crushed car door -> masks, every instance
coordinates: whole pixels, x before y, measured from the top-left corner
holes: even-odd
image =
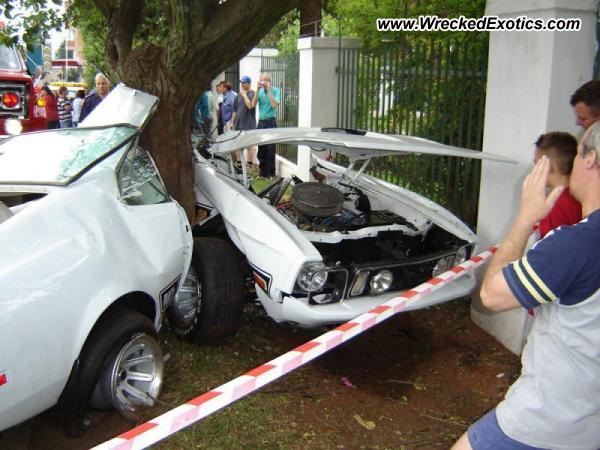
[[[149,153],[134,144],[128,151],[118,167],[117,174],[121,199],[127,218],[131,235],[150,270],[165,279],[167,283],[160,295],[161,307],[165,309],[174,295],[181,279],[185,279],[191,258],[193,241],[190,226],[184,211],[178,203],[169,196],[157,169]]]

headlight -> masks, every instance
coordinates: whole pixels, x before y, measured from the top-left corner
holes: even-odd
[[[23,128],[21,123],[18,119],[12,118],[5,120],[4,128],[7,134],[12,135],[17,135],[21,133]]]
[[[372,277],[370,282],[371,294],[380,294],[388,290],[393,282],[393,277],[392,273],[388,270],[382,270]]]
[[[306,291],[311,292],[320,290],[325,284],[327,280],[328,274],[326,267],[322,262],[312,262],[306,264],[301,270],[297,279],[299,286]]]
[[[455,258],[454,265],[456,265],[460,264],[464,262],[469,258],[470,250],[470,246],[466,245],[461,247],[457,250],[457,252]]]
[[[447,257],[440,258],[437,262],[433,269],[432,273],[432,277],[435,277],[450,269],[453,266],[454,258],[453,256],[445,256]]]

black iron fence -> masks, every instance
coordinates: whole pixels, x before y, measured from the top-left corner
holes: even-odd
[[[297,53],[289,55],[273,57],[261,57],[261,72],[270,74],[272,78],[272,85],[280,89],[281,95],[281,99],[278,110],[277,123],[278,127],[293,127],[298,126],[298,100],[299,78],[299,56]],[[297,161],[297,150],[296,146],[277,144],[277,154],[287,159],[295,164]]]
[[[403,134],[423,137],[447,144],[479,150],[482,144],[486,81],[488,40],[485,34],[473,34],[456,41],[433,38],[429,41],[409,42],[371,51],[356,49],[340,49],[339,54],[337,123],[339,127],[370,130],[391,134]],[[479,189],[480,161],[453,157],[410,155],[406,156],[380,158],[372,163],[369,173],[422,194],[447,207],[472,226],[476,224]]]
[[[239,88],[239,81],[240,77],[239,66],[239,62],[232,65],[225,70],[224,75],[225,80],[229,82],[232,86],[234,91],[237,92]]]

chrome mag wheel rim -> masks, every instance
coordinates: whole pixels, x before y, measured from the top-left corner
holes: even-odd
[[[141,409],[153,406],[162,389],[164,366],[162,351],[155,338],[143,333],[135,336],[123,347],[115,359],[111,373],[111,394],[114,407],[125,416]]]
[[[185,328],[192,325],[200,311],[201,293],[201,289],[195,269],[191,265],[184,282],[179,289],[175,296],[173,304],[171,308],[171,318],[175,321],[177,325]]]

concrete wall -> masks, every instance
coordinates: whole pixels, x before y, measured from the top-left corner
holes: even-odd
[[[298,46],[300,63],[298,127],[335,127],[337,122],[337,82],[338,48],[358,48],[361,42],[357,39],[345,38],[331,38],[309,37],[298,39]],[[297,175],[304,180],[309,180],[311,176],[309,172],[311,165],[310,148],[301,145],[298,150],[298,166]]]
[[[499,31],[490,33],[490,45],[483,150],[503,155],[519,161],[518,167],[483,162],[481,184],[478,229],[482,248],[498,242],[504,237],[518,209],[521,184],[524,177],[532,165],[533,143],[539,135],[548,131],[561,130],[577,133],[575,119],[569,103],[570,96],[578,86],[591,79],[596,46],[595,28],[597,5],[596,0],[488,0],[485,14],[506,17],[526,16],[545,19],[579,17],[584,21],[580,32],[511,32]],[[513,352],[520,353],[526,335],[528,317],[524,311],[518,310],[502,313],[491,313],[484,310],[476,297],[472,307],[473,320],[497,338]]]

